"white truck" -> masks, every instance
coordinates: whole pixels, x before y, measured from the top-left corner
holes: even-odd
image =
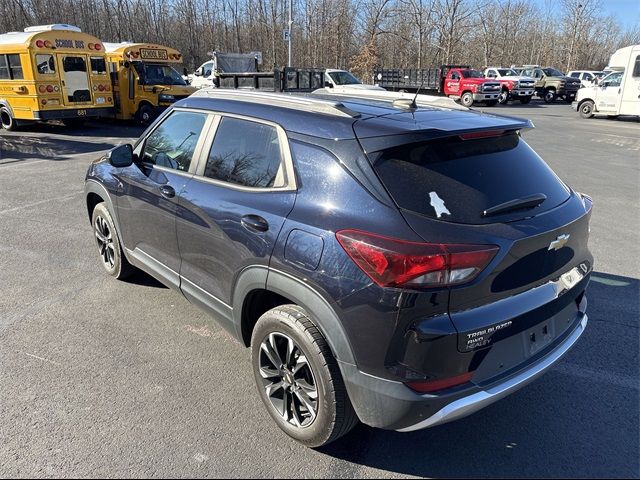
[[[514,100],[518,99],[523,104],[529,104],[535,91],[535,80],[531,77],[518,75],[516,71],[510,68],[498,67],[489,67],[484,70],[484,76],[499,81],[501,85],[501,92],[498,101],[501,104],[505,104],[510,100]]]
[[[365,90],[384,91],[386,90],[379,86],[363,84],[361,81],[348,71],[336,69],[326,69],[324,73],[324,89],[331,93],[345,93],[356,92]]]
[[[597,86],[582,88],[577,92],[576,100],[572,103],[572,107],[579,113],[582,118],[590,118],[597,114],[613,117],[620,115],[640,116],[640,45],[633,45],[617,50],[612,56],[608,66],[614,71],[599,81]]]

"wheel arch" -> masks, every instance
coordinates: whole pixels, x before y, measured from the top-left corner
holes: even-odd
[[[355,364],[353,353],[344,328],[334,309],[321,293],[311,285],[287,273],[264,266],[253,266],[244,269],[239,276],[234,288],[233,301],[233,319],[236,330],[236,336],[245,346],[249,346],[252,332],[259,315],[280,304],[292,303],[304,308],[325,338],[335,358],[342,362]]]

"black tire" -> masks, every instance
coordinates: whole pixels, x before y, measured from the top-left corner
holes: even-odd
[[[531,101],[532,97],[530,96],[525,96],[527,97],[522,97],[519,99],[521,104],[529,104]]]
[[[465,92],[461,97],[460,101],[463,106],[467,107],[471,107],[474,103],[473,94],[469,92]]]
[[[118,233],[116,229],[111,215],[105,203],[103,202],[96,205],[92,214],[92,223],[94,236],[99,253],[101,258],[101,262],[108,274],[118,279],[125,279],[133,273],[135,269],[128,261],[123,253]]]
[[[579,113],[581,117],[585,119],[589,119],[593,117],[594,115],[593,108],[594,110],[594,102],[590,100],[585,100],[579,105],[578,110]]]
[[[155,113],[152,107],[147,104],[143,104],[139,109],[136,115],[137,120],[143,125],[146,126],[150,125],[155,119]]]
[[[546,89],[543,95],[543,99],[545,103],[552,103],[556,100],[557,96],[555,91],[551,89]]]
[[[12,117],[11,112],[5,107],[0,107],[0,124],[5,130],[10,131],[15,131],[17,128],[17,124],[16,120]]]
[[[359,422],[351,404],[337,363],[325,339],[303,308],[296,305],[284,305],[269,310],[259,318],[253,332],[251,341],[252,365],[259,394],[267,410],[276,423],[286,434],[306,446],[315,448],[333,442],[347,433]],[[303,398],[311,399],[311,408],[304,409]],[[288,349],[289,341],[293,342],[293,349]],[[313,406],[313,392],[316,398]],[[295,376],[303,374],[303,379]],[[299,365],[300,358],[305,359]],[[300,393],[305,397],[297,397]],[[311,414],[315,407],[315,415]]]
[[[499,102],[498,100],[492,100],[494,101],[489,101],[485,102],[487,107],[492,107],[496,106]]]
[[[498,103],[503,104],[507,104],[509,100],[509,92],[507,89],[503,89],[500,94],[498,99]]]

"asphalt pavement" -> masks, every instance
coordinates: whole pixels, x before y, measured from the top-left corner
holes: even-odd
[[[92,236],[83,195],[84,174],[90,161],[115,144],[131,141],[142,132],[137,126],[95,122],[75,131],[56,125],[38,125],[19,132],[0,132],[0,477],[408,477],[640,477],[639,368],[640,260],[640,123],[634,119],[581,119],[564,103],[549,105],[536,101],[526,106],[491,107],[490,111],[532,119],[537,128],[523,135],[566,183],[594,198],[590,245],[595,258],[595,271],[588,293],[589,327],[574,349],[541,379],[467,419],[407,435],[360,426],[340,441],[318,450],[304,448],[279,431],[263,407],[255,389],[248,350],[236,343],[208,315],[143,273],[123,283],[104,274]]]

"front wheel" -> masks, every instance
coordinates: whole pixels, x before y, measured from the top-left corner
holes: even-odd
[[[546,89],[548,90],[545,90],[543,98],[545,103],[552,103],[556,100],[557,96],[555,91],[550,89]]]
[[[324,337],[313,323],[304,309],[296,305],[284,305],[270,310],[260,317],[253,332],[251,343],[253,371],[259,394],[268,412],[279,427],[292,438],[309,447],[318,447],[334,441],[347,433],[357,424],[358,420],[349,399],[337,364]]]
[[[582,102],[579,107],[579,113],[582,118],[587,119],[592,118],[594,115],[593,108],[594,110],[594,102],[590,100],[589,100]]]
[[[151,124],[155,118],[155,114],[153,108],[147,104],[143,104],[139,109],[136,115],[137,119],[143,126],[147,126]]]
[[[530,96],[525,96],[527,97],[522,97],[519,99],[521,104],[529,104],[531,100],[532,97]]]
[[[135,269],[124,256],[117,231],[110,213],[105,203],[98,203],[93,211],[92,218],[93,231],[102,264],[108,274],[118,279],[123,279],[131,275]]]
[[[461,104],[466,107],[470,107],[472,106],[474,102],[473,96],[470,92],[466,92],[462,95],[461,100]]]
[[[509,94],[508,90],[503,90],[500,94],[498,99],[498,103],[503,104],[507,104],[509,99]]]

